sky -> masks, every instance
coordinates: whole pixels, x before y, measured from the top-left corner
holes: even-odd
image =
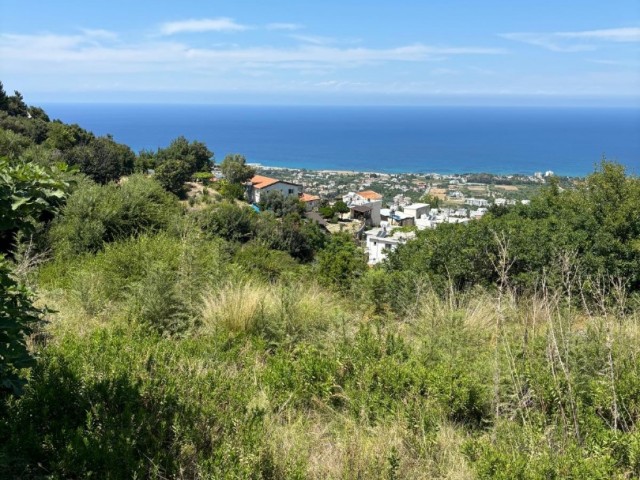
[[[0,79],[8,93],[18,89],[29,103],[54,102],[192,103],[376,105],[485,104],[510,105],[607,105],[640,107],[640,0],[546,0],[528,1],[498,0],[306,1],[298,0],[226,1],[158,0],[64,1],[0,0]]]

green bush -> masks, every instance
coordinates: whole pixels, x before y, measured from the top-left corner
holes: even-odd
[[[156,181],[140,175],[134,175],[120,185],[110,184],[102,186],[90,183],[83,183],[69,198],[60,217],[56,219],[51,230],[51,241],[56,252],[62,256],[99,251],[106,243],[136,235],[159,231],[167,228],[176,217],[180,215],[181,209],[175,197],[164,191]]]

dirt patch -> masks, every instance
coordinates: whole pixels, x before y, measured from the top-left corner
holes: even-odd
[[[446,200],[448,190],[443,188],[432,188],[429,192],[429,194],[443,200]]]
[[[520,189],[516,186],[510,185],[495,185],[495,188],[500,189],[507,191],[517,191]]]
[[[478,192],[485,192],[486,190],[486,186],[479,186],[475,185],[477,186],[467,186],[466,188],[471,191]]]

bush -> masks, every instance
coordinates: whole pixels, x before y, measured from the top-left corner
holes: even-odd
[[[70,196],[61,216],[55,221],[50,234],[54,250],[61,255],[71,255],[87,252],[98,252],[106,243],[143,233],[154,232],[166,229],[175,218],[180,215],[181,209],[175,197],[165,192],[155,180],[139,175],[133,175],[121,185],[111,184],[102,186],[85,182]]]

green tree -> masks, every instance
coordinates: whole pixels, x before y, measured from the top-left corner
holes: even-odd
[[[345,202],[341,200],[339,200],[334,203],[333,207],[333,211],[338,214],[342,214],[349,213],[350,209],[349,208]]]
[[[24,102],[22,94],[15,90],[13,95],[8,98],[8,111],[9,115],[19,117],[28,117],[28,108],[25,102]]]
[[[438,208],[440,204],[440,200],[437,196],[429,194],[426,194],[420,198],[420,202],[426,203],[430,205],[431,208]]]
[[[255,174],[255,168],[252,167],[246,164],[246,160],[244,156],[239,154],[230,154],[225,157],[220,165],[221,170],[226,179],[231,183],[243,183],[252,178]]]
[[[263,193],[260,198],[259,206],[262,211],[270,210],[278,217],[283,217],[290,214],[302,215],[305,209],[304,206],[296,196],[284,196],[281,191],[274,190]]]
[[[118,180],[121,176],[130,174],[133,172],[135,161],[135,155],[131,149],[126,145],[117,143],[109,136],[105,137],[99,137],[92,141],[87,145],[77,146],[71,149],[66,156],[67,161],[72,165],[77,165],[82,173],[84,173],[90,177],[95,181],[102,184]]]
[[[177,160],[167,160],[158,166],[155,171],[155,178],[166,190],[182,198],[185,194],[184,184],[191,178],[191,173],[187,163]]]
[[[3,111],[7,112],[9,108],[9,98],[6,92],[2,83],[1,81],[0,84],[0,111]]]
[[[157,164],[161,164],[169,160],[179,161],[185,164],[185,169],[191,174],[201,171],[210,171],[214,162],[213,158],[214,156],[204,143],[197,141],[189,142],[184,136],[180,136],[172,141],[168,147],[164,149],[159,149],[157,153]]]
[[[17,232],[29,233],[33,231],[37,222],[50,218],[57,213],[65,199],[70,187],[69,183],[60,179],[60,174],[64,171],[64,167],[54,170],[31,163],[27,163],[19,161],[15,162],[0,158],[0,199],[0,251],[8,252],[13,244]]]
[[[198,223],[203,231],[211,235],[220,237],[226,240],[244,243],[255,237],[256,233],[256,227],[257,215],[249,206],[239,206],[234,203],[224,201],[197,212],[196,217]]]
[[[316,268],[318,277],[322,283],[344,292],[349,291],[356,280],[361,277],[368,267],[363,253],[348,233],[339,233],[330,237],[325,246],[317,255],[317,263]]]

